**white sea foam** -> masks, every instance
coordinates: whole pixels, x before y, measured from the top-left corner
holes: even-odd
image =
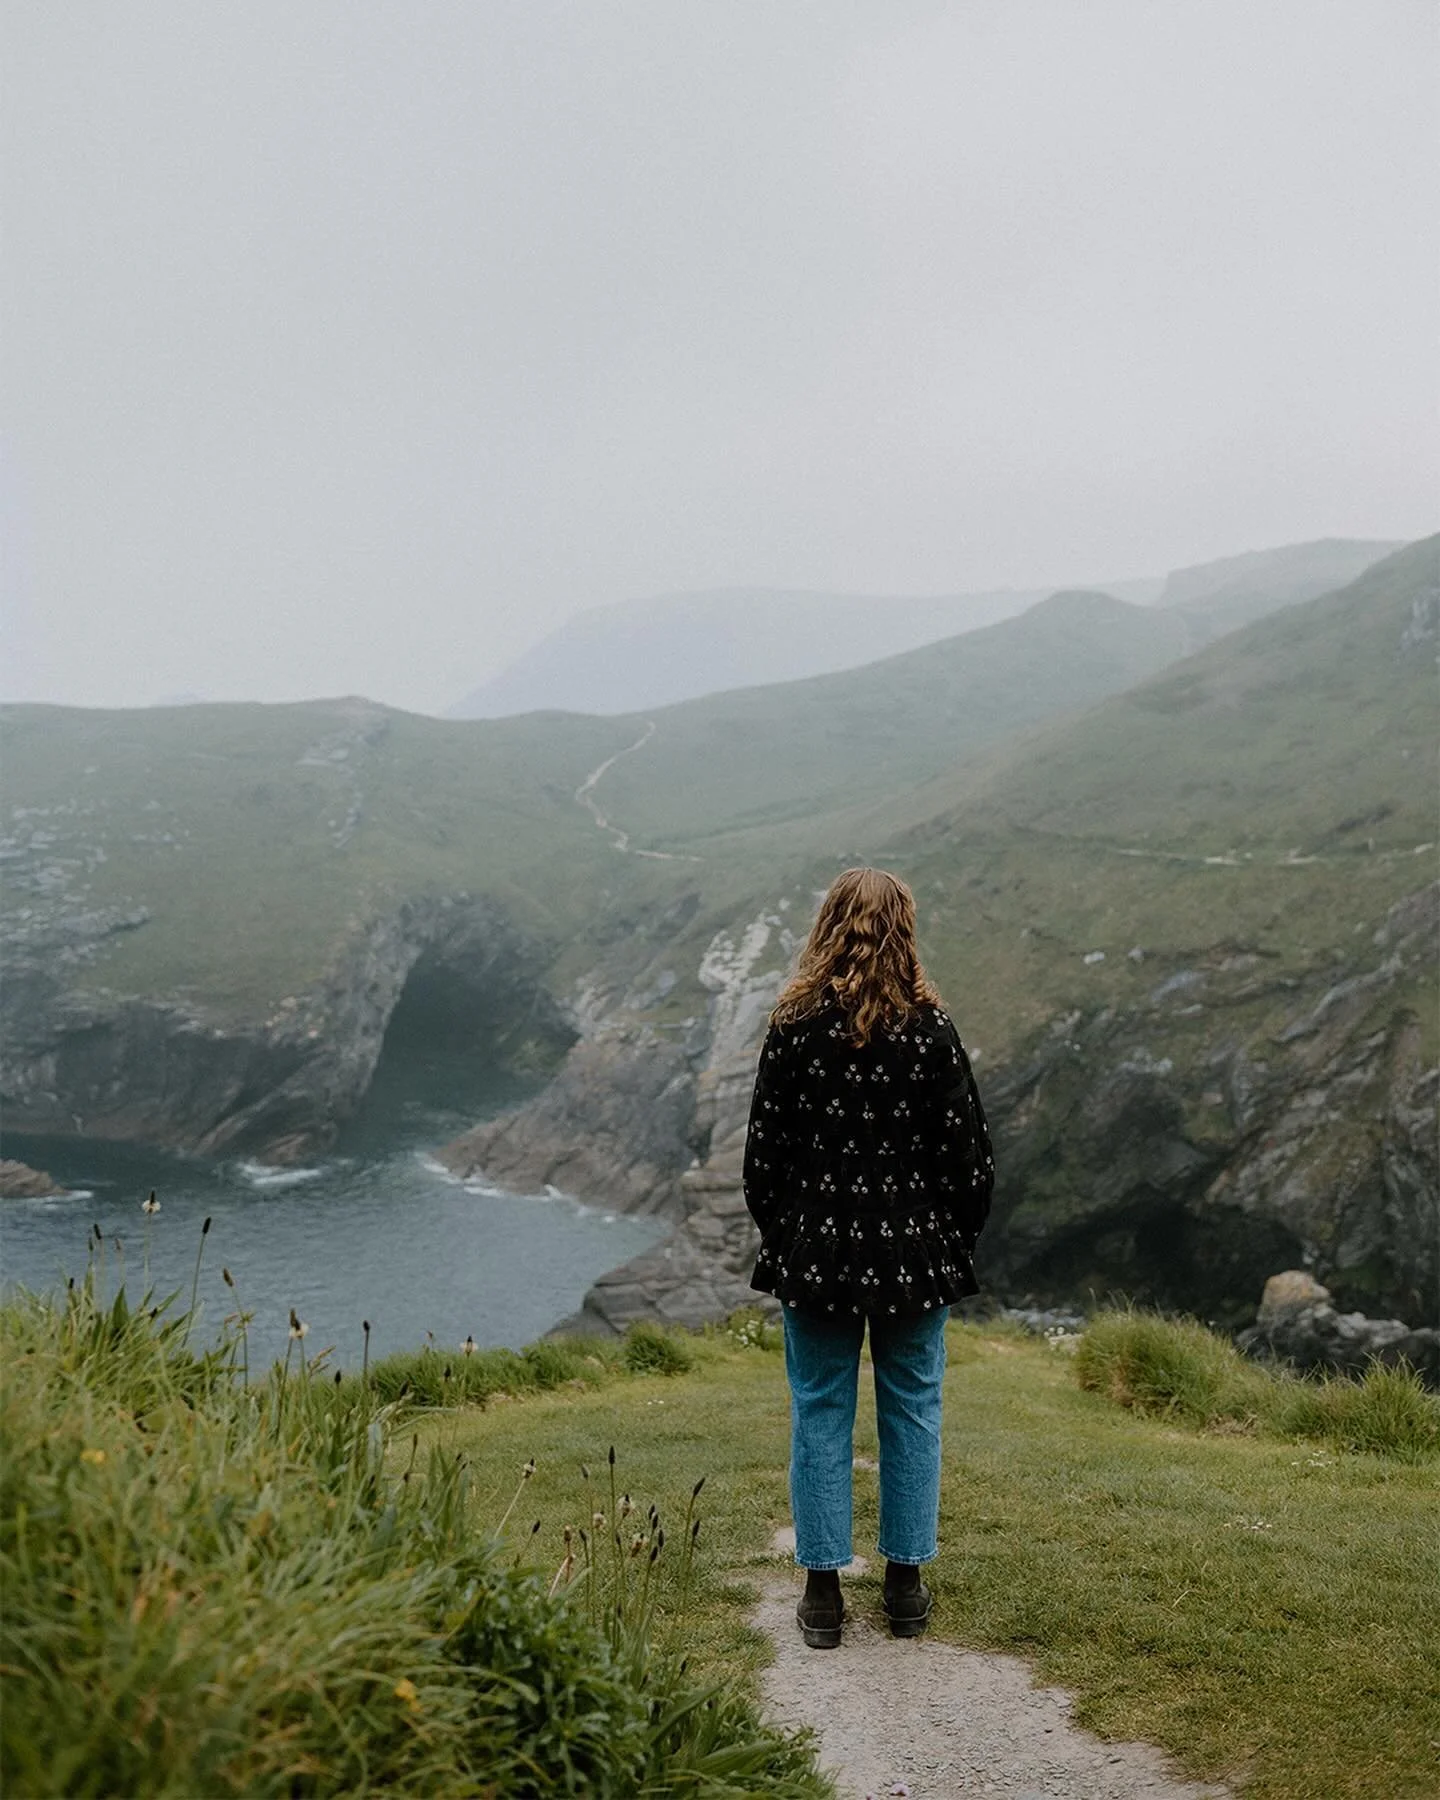
[[[424,1151],[416,1151],[415,1156],[416,1160],[423,1169],[450,1184],[469,1186],[452,1170]]]
[[[325,1173],[321,1167],[293,1169],[268,1165],[255,1161],[241,1161],[236,1165],[239,1173],[254,1187],[264,1189],[284,1188],[304,1184],[319,1178]]]

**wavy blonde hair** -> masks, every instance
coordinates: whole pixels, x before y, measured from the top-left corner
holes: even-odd
[[[835,1003],[847,1016],[853,1043],[864,1044],[877,1025],[892,1027],[904,1022],[923,1004],[940,1004],[940,997],[920,965],[916,940],[916,907],[911,889],[895,875],[873,867],[850,868],[836,878],[824,898],[793,975],[781,992],[770,1019],[777,1024],[793,1023]]]

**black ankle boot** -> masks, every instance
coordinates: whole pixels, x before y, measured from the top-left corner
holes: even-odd
[[[806,1646],[820,1648],[835,1648],[841,1643],[844,1603],[837,1570],[818,1571],[807,1571],[806,1589],[797,1607],[796,1617]]]
[[[921,1578],[919,1566],[889,1561],[886,1568],[883,1589],[883,1609],[895,1637],[911,1637],[923,1634],[929,1621],[933,1603],[930,1591]]]

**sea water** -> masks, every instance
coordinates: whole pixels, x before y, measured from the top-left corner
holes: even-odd
[[[358,1368],[368,1320],[371,1359],[426,1345],[456,1352],[468,1335],[478,1346],[525,1345],[577,1309],[592,1280],[658,1241],[668,1227],[556,1192],[517,1194],[448,1173],[429,1151],[516,1095],[495,1089],[462,1112],[409,1095],[378,1097],[341,1137],[335,1152],[300,1167],[273,1167],[252,1158],[206,1159],[90,1140],[5,1134],[0,1152],[43,1169],[70,1191],[65,1197],[0,1201],[0,1284],[52,1290],[91,1267],[110,1295],[122,1279],[130,1296],[178,1294],[177,1307],[188,1305],[198,1257],[199,1342],[242,1308],[254,1315],[249,1331],[252,1368],[286,1354],[291,1309],[307,1327],[302,1346],[309,1355],[333,1345],[326,1367]],[[149,1214],[141,1206],[153,1188],[160,1210]]]

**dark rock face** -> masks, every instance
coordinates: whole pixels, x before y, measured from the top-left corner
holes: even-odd
[[[1237,1344],[1249,1354],[1263,1360],[1286,1363],[1302,1370],[1322,1370],[1361,1375],[1374,1359],[1389,1365],[1409,1364],[1431,1388],[1440,1389],[1440,1329],[1411,1327],[1398,1320],[1369,1318],[1359,1312],[1341,1313],[1335,1308],[1330,1290],[1301,1271],[1287,1271],[1268,1280],[1255,1324],[1237,1335]]]
[[[671,1238],[604,1276],[589,1291],[579,1312],[556,1330],[617,1333],[640,1317],[692,1326],[723,1317],[744,1304],[772,1311],[774,1303],[748,1286],[759,1239],[742,1198],[741,1170],[756,1047],[793,944],[781,914],[766,912],[741,930],[716,934],[698,971],[710,998],[704,1020],[692,1020],[680,1045],[626,1014],[650,1003],[645,979],[622,993],[612,988],[596,1009],[592,982],[591,1038],[573,1048],[559,1077],[535,1102],[472,1132],[437,1154],[464,1174],[479,1169],[507,1185],[534,1187],[548,1182],[625,1209],[664,1213],[677,1221]]]
[[[151,1142],[208,1153],[248,1153],[282,1164],[327,1148],[364,1093],[378,1059],[386,1028],[413,972],[421,989],[448,991],[452,1012],[471,1008],[507,1055],[518,1062],[553,1061],[575,1034],[539,979],[546,957],[491,903],[458,896],[409,902],[367,923],[340,947],[326,976],[310,991],[276,998],[267,1014],[248,1020],[214,1020],[181,1002],[91,994],[76,982],[76,955],[57,954],[53,944],[10,943],[7,955],[7,1004],[0,1046],[0,1094],[12,1129]]]

